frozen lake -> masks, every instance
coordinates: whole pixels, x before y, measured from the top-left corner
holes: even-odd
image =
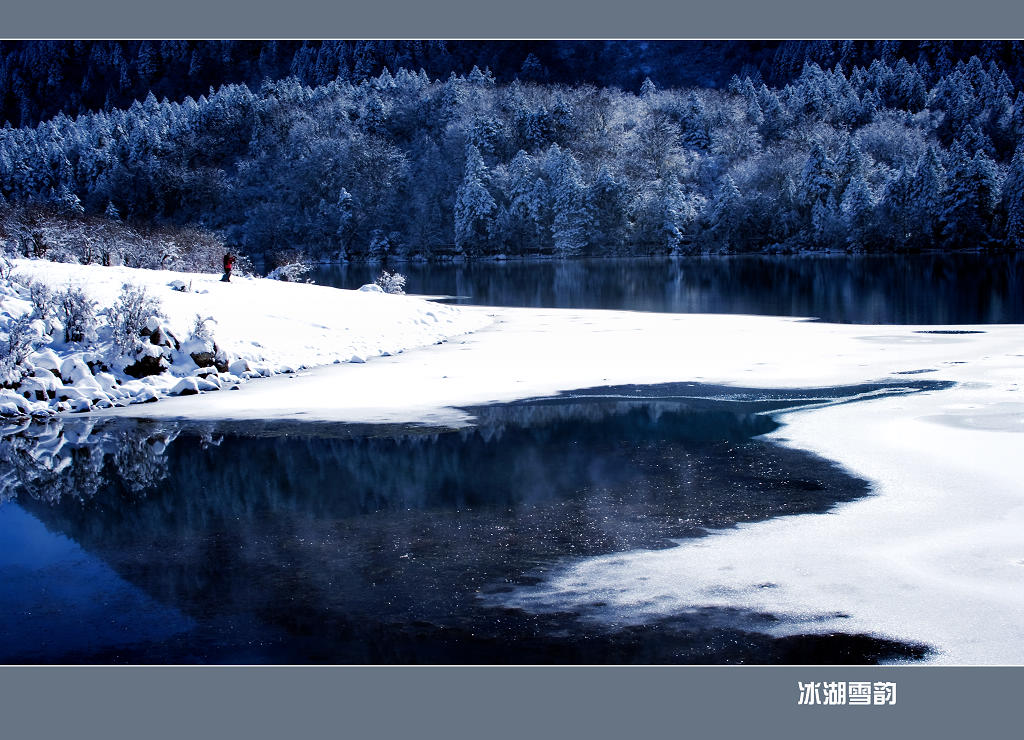
[[[690,384],[605,388],[566,397],[466,409],[475,422],[459,429],[390,425],[263,423],[203,423],[67,420],[3,437],[0,452],[7,469],[0,512],[0,662],[571,663],[865,662],[922,657],[927,647],[853,634],[770,637],[762,632],[771,615],[717,608],[663,619],[645,628],[588,625],[574,609],[536,616],[487,601],[536,582],[563,559],[666,547],[712,530],[789,514],[819,513],[867,494],[867,485],[822,458],[760,439],[778,426],[771,412],[873,392],[900,393],[942,386],[921,381],[890,387],[854,386],[819,392],[749,390]]]

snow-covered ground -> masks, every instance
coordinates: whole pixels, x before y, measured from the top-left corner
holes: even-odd
[[[692,608],[722,606],[777,614],[779,634],[813,631],[860,631],[930,645],[934,662],[1024,665],[1024,385],[1024,325],[991,325],[968,327],[835,325],[792,318],[441,306],[414,299],[265,281],[217,282],[217,276],[194,276],[191,294],[168,289],[169,273],[152,273],[151,285],[169,312],[187,323],[197,311],[215,316],[217,343],[235,356],[296,368],[345,362],[243,385],[240,391],[170,399],[153,405],[109,409],[101,413],[144,417],[225,419],[284,418],[315,420],[451,423],[468,422],[462,407],[606,385],[689,381],[766,388],[823,387],[867,382],[930,379],[956,382],[953,388],[790,412],[774,436],[780,443],[814,451],[874,483],[874,496],[841,505],[828,514],[791,516],[737,527],[668,550],[635,552],[570,562],[540,584],[490,598],[529,610],[580,608],[589,618],[617,623],[641,623]],[[99,300],[110,301],[127,278],[111,268],[71,268],[39,262],[18,269],[69,270],[54,282],[82,279]],[[437,347],[436,340],[473,331]]]
[[[18,260],[13,265],[18,282],[0,284],[0,329],[6,329],[9,320],[32,311],[22,284],[32,279],[46,283],[56,292],[71,286],[82,288],[102,311],[115,303],[124,283],[145,287],[149,295],[158,299],[166,318],[159,323],[184,345],[198,316],[211,319],[206,323],[230,373],[202,370],[181,350],[167,372],[137,380],[113,369],[101,374],[96,363],[113,364],[112,350],[101,329],[99,342],[87,347],[64,343],[59,331],[34,362],[40,369],[41,383],[53,385],[52,369],[69,389],[48,402],[24,404],[13,391],[0,391],[0,410],[44,412],[58,408],[60,395],[70,394],[73,409],[95,409],[152,399],[192,384],[182,378],[200,372],[196,379],[200,392],[232,387],[250,377],[292,372],[307,367],[337,363],[361,363],[372,357],[399,353],[481,328],[490,322],[489,316],[410,297],[235,276],[230,283],[221,282],[219,275],[66,264],[43,261]],[[79,358],[75,375],[59,372],[68,359]],[[170,287],[177,281],[187,289],[183,291]]]

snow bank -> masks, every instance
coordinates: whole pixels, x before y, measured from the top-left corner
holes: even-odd
[[[29,361],[31,377],[14,389],[0,392],[0,414],[43,414],[118,406],[155,399],[165,394],[202,393],[236,385],[247,378],[293,372],[314,366],[355,361],[401,353],[413,347],[434,344],[487,325],[491,321],[485,313],[470,312],[408,296],[341,290],[327,287],[235,276],[230,283],[221,283],[219,275],[66,264],[41,261],[16,260],[15,275],[23,281],[30,279],[47,283],[55,292],[70,286],[82,288],[101,310],[114,304],[125,282],[144,287],[160,301],[166,320],[160,322],[161,339],[166,346],[168,372],[138,379],[111,370],[116,352],[102,332],[97,343],[86,347],[63,343],[63,336],[55,336]],[[18,284],[2,280],[3,307],[0,311],[0,332],[5,332],[12,320],[32,310],[26,291]],[[221,373],[199,367],[195,360],[213,348],[199,340],[188,340],[197,316],[205,319],[215,341]]]

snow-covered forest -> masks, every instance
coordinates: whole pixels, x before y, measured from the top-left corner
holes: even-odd
[[[619,255],[839,249],[886,252],[925,249],[1019,248],[1024,245],[1024,110],[1019,58],[1012,43],[825,42],[677,47],[648,44],[476,45],[354,43],[233,46],[209,42],[122,45],[108,41],[87,47],[23,44],[7,49],[0,75],[5,111],[22,122],[46,115],[45,90],[65,91],[64,108],[78,115],[58,112],[35,125],[0,130],[0,236],[9,252],[85,262],[109,260],[87,240],[61,238],[72,228],[131,231],[184,228],[270,264],[296,258],[348,259]],[[673,74],[673,48],[688,61],[735,51],[724,86],[700,64]],[[48,80],[25,83],[31,54],[48,53]],[[137,239],[116,261],[139,265],[159,263],[163,255],[140,255]],[[231,79],[241,79],[193,98],[179,93],[202,82]],[[77,88],[66,76],[76,54],[89,58]]]

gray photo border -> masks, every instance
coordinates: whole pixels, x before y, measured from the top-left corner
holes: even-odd
[[[833,666],[781,667],[161,667],[6,667],[0,667],[0,725],[4,737],[180,738],[185,737],[528,737],[831,737],[991,737],[1019,727],[1024,667]],[[326,0],[268,1],[181,0],[144,5],[137,0],[44,0],[3,7],[0,36],[11,39],[74,38],[723,38],[1024,38],[1024,8],[996,0],[860,0],[840,5],[811,0],[719,0],[715,2],[518,0],[499,4],[454,0],[440,2],[330,3]],[[897,704],[877,706],[800,706],[800,682],[895,682]]]

